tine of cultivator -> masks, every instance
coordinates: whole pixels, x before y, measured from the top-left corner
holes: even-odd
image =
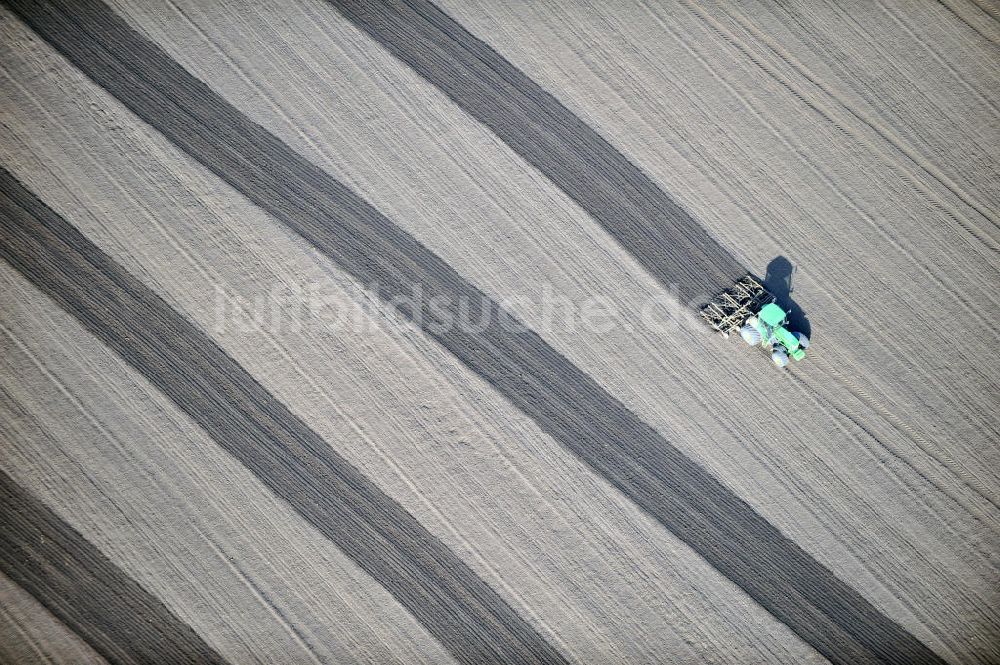
[[[739,280],[729,289],[719,294],[701,310],[702,316],[713,329],[727,335],[743,326],[747,319],[763,305],[772,298],[757,278],[748,274]]]

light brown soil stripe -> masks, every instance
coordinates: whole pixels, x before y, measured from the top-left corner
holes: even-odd
[[[54,615],[84,639],[93,649],[110,662],[123,664],[164,663],[220,664],[226,662],[189,627],[156,598],[101,553],[97,548],[5,473],[0,470],[0,570],[36,598]]]
[[[588,213],[661,284],[677,294],[684,303],[699,306],[747,272],[745,267],[701,226],[698,221],[625,156],[544,89],[428,1],[420,0],[387,2],[362,0],[330,0],[333,7],[485,126]]]
[[[377,285],[379,295],[389,301],[408,300],[419,309],[422,329],[562,443],[830,660],[845,663],[884,662],[906,663],[941,662],[935,654],[788,539],[744,502],[640,419],[593,380],[458,274],[454,269],[346,187],[239,112],[97,0],[12,3],[16,10],[38,33],[91,78],[175,144],[266,211],[295,231],[365,285]],[[446,17],[438,11],[432,20],[397,3],[381,8],[370,29],[413,42],[414,51],[455,40],[440,28]],[[493,324],[476,331],[450,323],[462,317],[463,303],[473,312],[487,312]],[[435,54],[433,61],[449,69],[459,62]],[[422,285],[421,303],[412,302],[414,284]],[[194,397],[180,393],[176,398],[183,404]]]
[[[458,557],[279,402],[209,338],[0,168],[0,256],[129,362],[204,429],[217,442],[396,597],[461,663],[559,663],[565,660]]]

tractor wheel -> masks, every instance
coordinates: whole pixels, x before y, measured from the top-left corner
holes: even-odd
[[[772,352],[772,362],[779,367],[783,368],[788,365],[789,359],[786,353],[782,350],[776,350]]]
[[[756,328],[750,325],[746,325],[741,328],[740,333],[741,337],[748,345],[755,346],[761,343],[761,334]]]
[[[799,346],[803,349],[808,349],[810,342],[807,336],[800,332],[796,332],[795,335],[799,342]]]

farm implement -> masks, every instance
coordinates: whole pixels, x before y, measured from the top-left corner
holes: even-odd
[[[800,332],[794,332],[788,329],[788,313],[775,302],[775,298],[756,277],[748,274],[735,282],[733,286],[719,294],[701,309],[701,315],[712,328],[726,337],[735,332],[750,346],[757,346],[770,352],[772,362],[779,367],[786,367],[792,358],[797,361],[805,357],[809,342],[807,336]]]

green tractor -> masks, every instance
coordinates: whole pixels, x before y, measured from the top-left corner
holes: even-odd
[[[775,296],[768,292],[757,278],[748,274],[736,282],[734,286],[718,295],[702,309],[701,314],[711,327],[725,337],[736,331],[747,344],[770,350],[772,362],[779,367],[786,367],[792,358],[797,361],[804,358],[810,341],[803,333],[790,331],[787,327],[789,314],[775,303]]]

